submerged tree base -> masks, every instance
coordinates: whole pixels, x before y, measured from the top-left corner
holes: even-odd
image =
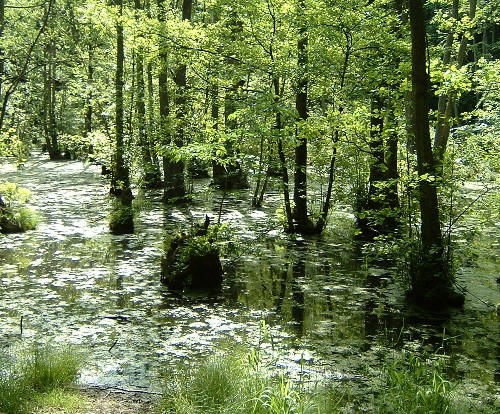
[[[110,232],[115,235],[130,234],[134,233],[134,222],[133,217],[134,213],[131,201],[126,203],[122,203],[121,200],[114,200],[111,214],[109,220],[109,224]]]
[[[414,290],[407,292],[406,297],[408,302],[427,309],[436,311],[449,309],[450,308],[463,308],[465,300],[465,295],[456,291],[449,287],[437,285],[425,292],[422,292]]]
[[[454,279],[450,265],[443,255],[442,249],[435,248],[428,252],[423,252],[421,247],[418,254],[412,257],[410,264],[410,276],[411,284],[406,296],[409,302],[427,309],[434,310],[444,310],[448,308],[462,308],[465,301],[465,295],[454,290]]]
[[[211,186],[222,190],[234,190],[245,189],[249,188],[248,178],[242,169],[240,165],[231,165],[227,166],[227,169],[219,164],[214,163],[213,168],[213,175],[212,179]]]
[[[18,223],[14,221],[9,219],[8,217],[3,216],[1,217],[0,218],[0,233],[6,234],[15,233],[20,233],[25,231]]]
[[[179,205],[189,203],[193,201],[193,196],[192,194],[188,194],[181,196],[176,196],[163,194],[165,195],[162,198],[162,202],[165,204],[175,205]]]

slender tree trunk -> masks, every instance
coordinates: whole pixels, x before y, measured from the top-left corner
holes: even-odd
[[[283,126],[281,117],[281,113],[278,105],[281,93],[280,94],[279,79],[274,76],[273,81],[275,108],[275,127],[277,138],[277,148],[280,164],[283,187],[284,202],[285,208],[285,213],[287,224],[286,230],[289,232],[294,232],[294,227],[293,214],[291,205],[289,185],[288,169],[286,163],[286,159],[283,147],[282,136],[281,134]]]
[[[232,139],[230,138],[223,143],[227,154],[223,160],[215,159],[212,164],[212,185],[226,190],[248,188],[248,183],[247,178],[241,167],[240,163],[234,159],[238,150],[234,145]],[[239,92],[245,84],[245,80],[241,79],[237,79],[227,91],[224,100],[224,124],[226,133],[236,130],[238,126],[238,122],[230,117],[235,113],[237,109],[235,102]],[[231,32],[231,40],[234,41],[241,33],[243,28],[242,22],[238,20],[236,13],[234,13],[229,24]],[[239,61],[231,57],[226,60],[226,64],[235,67],[239,65]]]
[[[48,3],[42,7],[44,7],[44,16],[37,34],[31,44],[27,52],[26,57],[20,69],[17,73],[17,76],[13,79],[8,88],[5,88],[5,84],[1,84],[5,92],[0,97],[2,100],[0,111],[0,131],[2,130],[4,123],[9,99],[16,89],[21,81],[24,80],[27,75],[30,64],[33,56],[33,52],[48,24],[51,15],[53,3],[55,3],[55,0],[48,0]],[[2,0],[4,3],[5,8],[5,0]],[[2,82],[6,79],[2,78]]]
[[[298,55],[297,61],[298,71],[298,79],[296,95],[296,108],[298,116],[296,131],[295,164],[294,173],[294,211],[295,231],[302,233],[306,233],[311,232],[313,226],[308,216],[307,201],[307,161],[308,157],[307,138],[303,132],[303,128],[301,124],[306,122],[309,116],[308,111],[308,31],[305,23],[301,21],[299,29],[299,37],[297,45]],[[303,17],[306,7],[304,0],[299,0],[298,7],[299,15]]]
[[[436,124],[434,142],[434,151],[436,158],[436,162],[439,166],[442,163],[446,149],[453,122],[453,116],[456,103],[456,91],[451,91],[446,95],[440,95],[438,103],[437,120]],[[457,68],[459,69],[465,64],[466,51],[469,41],[470,33],[464,32],[461,37],[456,59]],[[454,35],[451,31],[447,38],[445,54],[442,61],[445,65],[449,64],[451,60],[451,50],[453,46],[453,39]],[[473,22],[476,12],[477,0],[469,0],[469,19]],[[459,0],[453,0],[452,11],[451,13],[453,18],[458,21],[458,14]]]
[[[419,198],[421,227],[421,241],[422,249],[412,269],[412,289],[411,294],[414,300],[425,306],[432,307],[439,307],[451,305],[458,306],[463,305],[463,296],[452,294],[452,278],[445,263],[439,216],[439,210],[436,186],[436,171],[430,138],[428,106],[429,82],[426,66],[426,38],[423,5],[423,0],[409,0],[409,7],[412,50],[412,80],[414,120],[413,130],[417,155],[417,166],[419,178]]]
[[[132,203],[133,197],[130,185],[129,170],[125,158],[124,125],[124,98],[123,94],[124,78],[124,30],[121,21],[118,21],[116,28],[116,60],[115,83],[115,142],[114,167],[112,172],[110,194],[116,196],[110,221],[110,229],[112,233],[119,234],[133,233],[134,229]],[[115,4],[118,9],[119,17],[121,17],[123,12],[123,0],[115,0]]]
[[[368,186],[368,191],[366,198],[362,197],[358,207],[360,214],[358,220],[358,227],[360,228],[362,237],[368,240],[372,240],[385,230],[384,220],[386,203],[384,197],[384,182],[386,178],[385,169],[383,130],[384,130],[384,102],[376,90],[371,98],[370,134],[369,143],[370,158],[369,165],[370,163]]]
[[[172,143],[174,147],[180,148],[184,145],[187,116],[187,65],[183,63],[177,66],[174,76],[174,82],[176,86],[175,104],[176,126]],[[184,160],[167,159],[164,163],[165,188],[164,189],[164,202],[176,202],[185,198],[186,194],[186,190],[184,176]],[[192,0],[183,0],[182,5],[182,19],[190,21],[192,12]]]
[[[332,151],[332,155],[330,161],[328,181],[327,191],[323,206],[316,224],[315,229],[315,233],[320,234],[325,228],[327,223],[327,219],[330,207],[333,189],[333,185],[335,178],[335,173],[337,153],[337,145],[339,138],[339,133],[337,129],[334,134],[335,134],[334,145]]]
[[[170,141],[170,132],[168,128],[168,123],[170,115],[170,108],[168,82],[168,61],[167,46],[164,41],[160,40],[159,51],[159,72],[158,81],[159,115],[159,134],[161,138],[161,144],[167,145]],[[166,17],[165,0],[157,0],[158,12],[158,21],[161,23],[165,22]],[[169,173],[169,157],[163,154],[162,161],[164,180],[166,180]]]
[[[330,208],[331,201],[335,176],[335,172],[337,155],[337,147],[339,140],[339,131],[337,127],[333,134],[333,143],[332,153],[330,161],[329,173],[327,190],[324,203],[315,226],[315,231],[318,235],[325,229]],[[339,88],[339,92],[344,90],[345,83],[353,46],[352,41],[352,36],[347,32],[345,32],[346,44]],[[342,113],[343,108],[339,106],[339,113]],[[332,110],[336,108],[333,107]]]
[[[49,40],[44,48],[44,56],[45,60],[44,67],[44,96],[43,103],[44,127],[45,141],[50,160],[62,159],[61,151],[58,144],[58,139],[56,115],[56,65],[55,61],[56,57],[56,46],[54,40]]]
[[[88,90],[86,100],[86,105],[84,123],[84,131],[85,135],[91,134],[93,127],[93,102],[92,104],[93,96],[94,67],[94,56],[93,52],[94,46],[89,43],[88,48],[87,78],[87,84]]]
[[[370,164],[368,199],[368,208],[380,208],[380,182],[384,181],[385,177],[384,142],[383,138],[384,122],[384,106],[381,98],[376,92],[372,98],[371,106],[370,129],[370,139],[369,143],[372,160]]]
[[[135,107],[138,144],[141,153],[143,174],[143,185],[148,188],[157,186],[160,180],[158,166],[155,165],[149,141],[149,134],[150,130],[146,116],[146,83],[144,77],[144,55],[141,47],[136,52],[135,57],[136,85],[135,89],[136,93]],[[135,0],[135,8],[138,13],[144,9],[141,0]],[[136,20],[141,19],[138,14]]]
[[[4,35],[5,17],[5,0],[0,0],[0,99],[3,95],[3,85],[5,66],[4,51],[2,47]],[[0,128],[1,131],[1,125]]]
[[[396,216],[400,205],[398,191],[398,181],[399,177],[398,168],[398,136],[394,116],[394,110],[390,106],[386,116],[386,122],[388,125],[388,130],[391,132],[387,132],[385,158],[385,163],[387,168],[386,175],[387,186],[386,197],[388,201],[388,205],[391,211],[393,216],[391,219],[392,225],[388,227],[395,229],[397,226],[398,220]]]

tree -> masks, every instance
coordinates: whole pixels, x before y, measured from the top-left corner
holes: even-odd
[[[25,49],[18,49],[17,39],[11,39],[7,43],[5,40],[7,36],[5,29],[5,2],[2,0],[2,7],[0,7],[3,21],[1,28],[0,39],[11,46],[11,50],[7,51],[4,47],[1,48],[0,63],[2,67],[0,89],[1,94],[0,123],[0,130],[4,128],[5,118],[7,113],[9,100],[21,84],[27,81],[28,73],[30,70],[35,50],[39,43],[41,37],[46,30],[52,11],[54,0],[48,0],[48,2],[39,7],[42,12],[41,23],[37,24],[38,29],[33,36],[27,35],[29,40],[26,44],[24,41],[20,43],[21,47],[25,45]],[[31,14],[36,16],[37,14],[32,12],[31,7],[29,8]],[[22,15],[18,21],[24,21]],[[22,5],[19,10],[23,10]],[[10,35],[14,36],[14,32]]]
[[[440,225],[440,218],[437,191],[438,176],[432,150],[429,125],[429,110],[428,105],[429,83],[426,65],[426,37],[423,4],[423,0],[409,0],[409,6],[412,52],[412,80],[413,132],[417,156],[417,170],[419,178],[418,190],[419,194],[421,240],[421,248],[411,270],[412,283],[410,297],[418,303],[430,307],[437,307],[453,305],[458,306],[463,305],[464,296],[453,292],[453,278],[446,261]]]
[[[183,200],[186,195],[186,189],[184,179],[184,160],[176,154],[176,151],[184,146],[187,115],[187,67],[186,63],[182,62],[176,66],[174,73],[174,82],[176,86],[175,95],[175,129],[169,143],[172,147],[172,152],[164,162],[164,181],[165,185],[164,192],[164,201],[169,202]],[[182,21],[191,21],[192,9],[192,0],[183,0],[182,5]]]
[[[299,17],[299,25],[297,47],[297,68],[298,74],[296,90],[296,100],[295,104],[297,113],[296,136],[294,175],[294,208],[293,212],[294,222],[294,230],[300,233],[304,233],[315,232],[314,227],[308,216],[307,195],[307,138],[304,126],[309,116],[308,107],[308,32],[304,17],[307,11],[304,0],[298,0],[297,13]]]
[[[215,158],[212,162],[212,185],[224,189],[242,189],[248,187],[247,179],[237,158],[239,150],[235,144],[237,140],[238,128],[238,122],[235,116],[237,109],[236,103],[240,95],[242,89],[245,85],[245,81],[238,70],[241,62],[233,56],[224,56],[225,64],[225,70],[230,73],[234,71],[237,72],[227,80],[230,85],[225,88],[224,103],[224,131],[219,130],[219,136],[222,137],[224,152],[223,156]],[[230,10],[227,24],[230,33],[228,42],[231,48],[238,44],[237,40],[242,37],[243,26],[243,22],[234,10]],[[213,115],[218,117],[218,108],[213,107]]]
[[[462,87],[446,78],[443,83],[451,83],[451,87],[447,88],[448,90],[440,92],[438,103],[436,124],[434,142],[434,150],[437,163],[442,164],[444,158],[451,129],[454,122],[454,118],[458,118],[458,114],[453,115],[456,111],[456,101]],[[449,70],[447,67],[452,64],[452,55],[456,56],[452,72],[459,72],[465,63],[466,55],[466,49],[470,38],[472,38],[471,31],[472,27],[466,27],[461,35],[458,50],[453,55],[455,33],[451,29],[447,36],[442,62],[443,66]],[[477,0],[469,0],[469,7],[468,20],[470,26],[475,19],[477,4]],[[451,18],[456,21],[459,19],[459,0],[453,0],[451,11]]]
[[[136,49],[135,53],[136,89],[135,105],[137,138],[141,159],[141,164],[143,171],[143,185],[148,188],[153,188],[158,187],[161,183],[161,175],[155,154],[151,144],[151,129],[147,122],[151,123],[151,119],[146,118],[146,87],[144,65],[144,48],[140,43]],[[136,12],[136,20],[138,24],[141,16],[140,12],[144,10],[141,0],[134,0]]]
[[[125,158],[124,127],[124,98],[123,94],[124,78],[124,29],[121,20],[123,13],[123,0],[115,0],[115,5],[117,9],[116,36],[116,60],[115,83],[115,151],[110,193],[117,198],[118,203],[115,204],[110,223],[110,228],[113,233],[121,234],[134,232],[132,203],[133,197],[130,185],[129,170]]]
[[[57,95],[59,80],[57,76],[57,46],[54,32],[50,31],[45,41],[44,50],[43,85],[43,101],[42,110],[43,126],[46,146],[50,159],[54,160],[62,158],[62,154],[58,140],[58,130],[56,113],[57,103]]]

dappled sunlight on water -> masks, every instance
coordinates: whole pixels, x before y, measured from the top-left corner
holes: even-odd
[[[340,207],[332,213],[331,226],[323,237],[305,239],[282,234],[275,214],[280,198],[278,189],[270,190],[267,204],[262,209],[251,209],[247,193],[234,193],[223,199],[222,194],[205,190],[207,181],[195,182],[196,196],[191,205],[168,207],[161,205],[161,192],[145,193],[137,202],[142,205],[136,221],[136,234],[115,237],[108,233],[108,184],[100,175],[100,168],[78,162],[48,162],[38,155],[19,171],[2,166],[0,179],[13,181],[33,191],[32,205],[39,211],[42,221],[36,231],[0,237],[0,339],[3,348],[14,347],[27,341],[48,341],[77,344],[87,350],[89,357],[82,374],[81,382],[129,386],[156,386],[166,367],[192,363],[220,349],[261,347],[275,357],[277,365],[290,372],[309,372],[336,380],[359,381],[386,360],[390,347],[402,347],[433,352],[442,347],[452,360],[455,374],[493,384],[500,357],[498,303],[498,288],[494,280],[500,269],[498,257],[498,227],[491,231],[480,264],[460,269],[458,282],[470,291],[465,310],[454,312],[449,319],[423,316],[405,308],[402,292],[393,269],[370,267],[349,239],[353,217],[348,208]],[[224,260],[225,278],[223,291],[210,298],[193,296],[181,297],[170,292],[160,284],[160,262],[164,231],[173,233],[188,228],[208,215],[216,222],[220,209],[222,221],[230,224],[239,243],[239,257]],[[264,332],[261,320],[267,321]]]

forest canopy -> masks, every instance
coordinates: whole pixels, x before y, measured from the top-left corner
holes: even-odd
[[[192,197],[190,181],[210,171],[212,185],[225,190],[252,187],[254,208],[263,205],[269,177],[279,176],[282,188],[283,229],[291,233],[320,234],[327,225],[331,206],[338,202],[352,206],[363,241],[396,240],[409,251],[410,287],[419,302],[433,301],[434,295],[416,293],[436,285],[450,291],[452,276],[450,236],[454,222],[470,207],[453,199],[464,181],[479,181],[485,184],[485,195],[498,185],[500,152],[500,9],[498,1],[482,0],[336,0],[176,1],[156,0],[0,0],[0,154],[24,162],[32,149],[44,149],[51,159],[78,158],[103,165],[110,178],[110,193],[116,197],[116,213],[109,227],[116,233],[133,231],[133,187],[163,187],[165,203],[186,202]]]

